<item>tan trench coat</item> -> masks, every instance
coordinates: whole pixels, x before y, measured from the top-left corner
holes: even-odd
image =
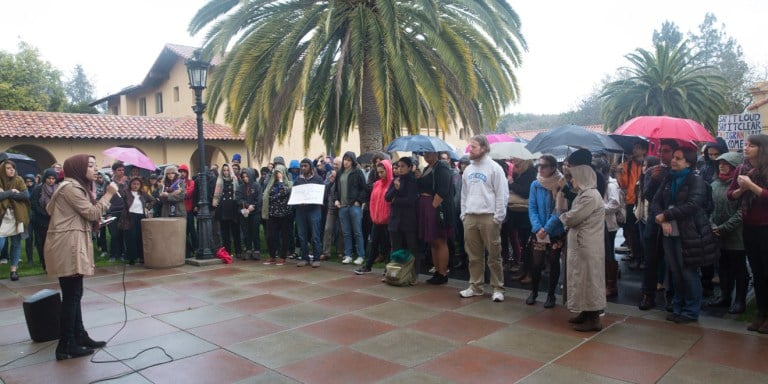
[[[604,237],[605,213],[603,200],[596,188],[596,175],[590,166],[571,167],[571,173],[580,188],[570,210],[560,215],[560,219],[568,229],[567,242],[567,306],[569,310],[578,312],[603,310],[606,306],[605,285],[605,260]]]
[[[91,237],[91,222],[97,221],[109,209],[109,200],[103,198],[94,205],[90,200],[87,192],[76,180],[66,177],[56,190],[46,208],[47,213],[51,216],[45,244],[44,252],[47,272],[49,276],[60,277],[70,276],[78,274],[90,275],[94,273],[93,243]]]

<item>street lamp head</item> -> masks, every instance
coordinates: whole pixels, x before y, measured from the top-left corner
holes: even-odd
[[[189,85],[191,89],[198,89],[202,90],[206,87],[207,73],[210,63],[200,60],[200,50],[198,49],[193,52],[193,57],[186,60],[185,64],[187,68],[189,79]]]

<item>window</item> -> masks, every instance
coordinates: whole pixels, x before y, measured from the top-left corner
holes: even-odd
[[[142,116],[146,116],[147,114],[146,98],[142,97],[139,100],[139,115]]]
[[[159,114],[163,113],[163,103],[162,94],[163,93],[159,92],[155,94],[155,103],[156,109],[155,114]]]
[[[175,102],[179,102],[179,87],[174,87],[173,90],[173,101]]]
[[[118,115],[118,107],[116,106],[112,106],[110,109],[110,114],[114,115]]]

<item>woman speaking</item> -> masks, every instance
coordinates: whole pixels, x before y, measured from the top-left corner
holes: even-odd
[[[94,349],[102,347],[107,343],[92,340],[84,329],[81,308],[81,300],[83,293],[83,276],[94,274],[93,244],[91,240],[92,229],[98,230],[100,217],[108,210],[112,197],[117,191],[117,184],[110,183],[99,201],[95,200],[96,159],[92,156],[81,154],[68,158],[63,165],[65,178],[54,193],[46,207],[50,220],[44,251],[47,271],[50,276],[58,277],[62,295],[62,302],[60,318],[60,338],[55,354],[58,361],[92,354]]]

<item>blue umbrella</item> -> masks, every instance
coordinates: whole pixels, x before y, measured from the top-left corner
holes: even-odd
[[[614,152],[623,152],[623,148],[612,139],[605,135],[591,131],[579,126],[573,125],[566,125],[537,134],[525,147],[533,153],[538,152],[543,152],[549,149],[560,146],[567,146],[584,148],[592,152],[603,150]]]
[[[454,150],[451,146],[438,137],[422,135],[412,135],[408,136],[401,136],[392,141],[385,149],[386,152],[403,151],[408,151],[416,153],[439,152],[448,152],[452,157],[456,157]]]

